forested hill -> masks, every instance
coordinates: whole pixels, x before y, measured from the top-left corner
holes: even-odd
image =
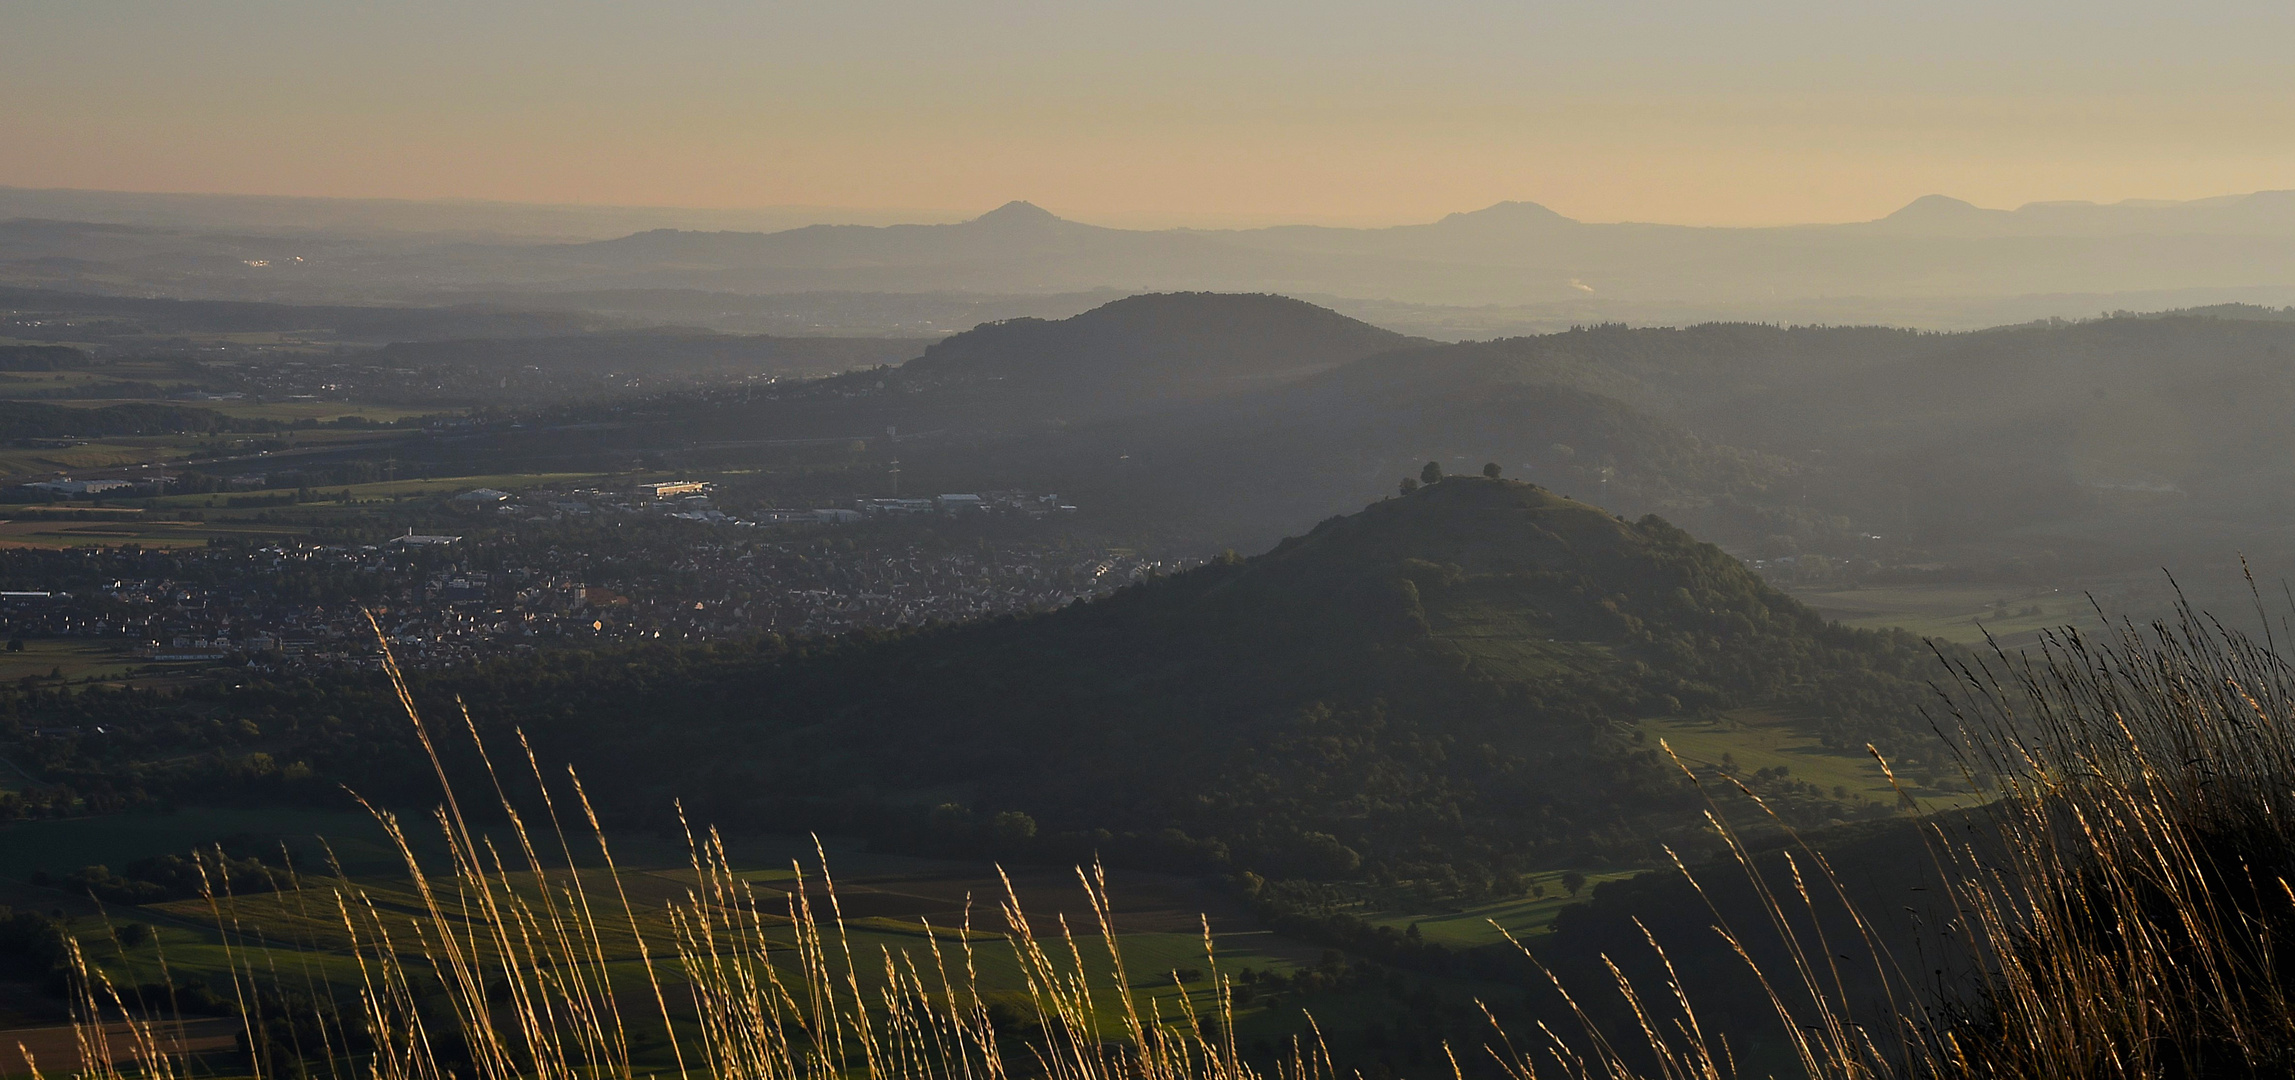
[[[994,383],[999,394],[1056,400],[1078,413],[1106,412],[1145,399],[1199,399],[1266,387],[1378,353],[1433,343],[1376,327],[1302,301],[1275,295],[1185,293],[1142,295],[1119,300],[1065,320],[1015,319],[981,326],[934,344],[898,371],[903,389]]]
[[[963,828],[1009,810],[1028,814],[1048,836],[1160,836],[1211,863],[1305,877],[1351,874],[1359,868],[1649,858],[1654,842],[1695,830],[1686,795],[1636,721],[1764,704],[1812,717],[1844,743],[1913,743],[1919,698],[1934,661],[1912,637],[1839,629],[1765,585],[1726,555],[1653,517],[1634,525],[1526,483],[1454,477],[1325,524],[1256,558],[1226,560],[1045,615],[808,646],[772,646],[759,659],[726,658],[672,673],[591,664],[583,674],[540,663],[505,667],[463,685],[478,716],[523,723],[551,755],[604,766],[618,797],[665,805],[675,795],[704,819],[784,826],[875,806],[881,829]],[[1810,806],[1813,821],[1848,813],[1844,807]]]
[[[1644,725],[1692,720],[1747,706],[1806,722],[1841,747],[1876,742],[1911,769],[1937,745],[1917,713],[1936,660],[1910,635],[1841,629],[1767,586],[1728,556],[1654,517],[1631,523],[1527,483],[1454,477],[1327,522],[1254,558],[1232,557],[1052,612],[897,633],[591,652],[558,651],[421,676],[415,689],[445,733],[458,729],[458,695],[504,753],[516,755],[513,725],[530,736],[539,761],[573,763],[609,814],[662,821],[680,801],[691,819],[746,829],[853,831],[914,850],[1125,862],[1303,878],[1477,878],[1538,867],[1646,863],[1662,841],[1694,851],[1703,843],[1697,804]],[[437,797],[404,717],[377,676],[215,689],[171,702],[142,693],[37,694],[6,700],[20,722],[104,724],[106,756],[75,782],[118,799],[339,798],[338,783],[411,810]],[[1795,781],[1773,790],[1773,804],[1804,825],[1888,812],[1890,807]],[[234,730],[263,753],[226,754]]]

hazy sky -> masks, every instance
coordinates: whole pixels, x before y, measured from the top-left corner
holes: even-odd
[[[1507,199],[1530,199],[1583,219],[1738,224],[1871,218],[1930,191],[2003,207],[2040,199],[2186,198],[2295,185],[2295,3],[1929,0],[1914,4],[1824,0],[1311,3],[1304,0],[1101,2],[689,2],[0,0],[0,185],[736,207],[782,205],[980,209],[1024,197],[1071,217],[1117,224],[1414,221]]]

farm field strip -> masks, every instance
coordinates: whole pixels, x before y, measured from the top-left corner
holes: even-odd
[[[1508,934],[1524,942],[1550,933],[1555,916],[1565,907],[1580,902],[1599,883],[1633,877],[1646,871],[1635,869],[1585,871],[1580,893],[1571,893],[1563,883],[1565,871],[1550,871],[1528,876],[1530,882],[1545,890],[1545,895],[1419,912],[1408,911],[1407,906],[1391,907],[1364,915],[1370,922],[1403,930],[1415,925],[1425,940],[1461,948],[1502,944]]]
[[[557,473],[480,474],[382,481],[359,484],[326,485],[316,493],[322,497],[300,506],[326,505],[340,502],[335,497],[346,490],[355,501],[450,494],[482,487],[525,489],[539,487],[575,487],[631,481],[628,473]],[[147,501],[156,508],[185,508],[226,507],[230,498],[282,497],[295,495],[297,488],[270,488],[211,494],[166,495]]]
[[[78,547],[135,544],[146,547],[184,548],[204,546],[218,538],[275,538],[307,535],[308,526],[258,522],[222,520],[208,522],[144,521],[116,521],[0,520],[0,547],[63,549]]]
[[[1843,625],[1868,629],[1900,628],[1922,636],[1964,644],[1982,644],[1988,632],[1997,639],[2070,624],[2089,628],[2097,619],[2087,597],[2077,590],[1974,584],[1932,585],[1884,586],[1822,591],[1795,591],[1796,598]]]
[[[290,422],[304,420],[329,421],[345,417],[362,417],[382,424],[405,418],[438,415],[457,415],[467,410],[453,407],[388,406],[339,401],[292,401],[262,402],[169,398],[57,398],[40,399],[42,403],[67,408],[93,409],[114,405],[157,405],[201,409],[239,419],[276,420]],[[9,396],[0,388],[0,400]]]

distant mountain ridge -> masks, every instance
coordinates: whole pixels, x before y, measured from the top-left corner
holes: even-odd
[[[1068,222],[1029,203],[1012,203],[964,223],[914,226],[817,226],[780,233],[655,233],[553,249],[548,258],[585,275],[655,274],[692,288],[791,288],[801,272],[842,287],[929,288],[960,279],[1014,289],[1111,285],[1158,290],[1315,292],[1449,303],[1512,303],[1572,300],[1750,302],[1762,297],[2000,295],[2295,284],[2295,191],[2261,193],[2173,204],[2034,203],[2014,210],[1990,210],[1932,195],[1872,222],[1761,228],[1707,228],[1638,223],[1585,224],[1530,202],[1504,202],[1430,223],[1367,229],[1304,225],[1235,230],[1126,230]],[[2116,249],[2099,258],[2098,243]]]
[[[67,228],[44,222],[0,221],[0,284],[246,298],[376,302],[484,291],[494,297],[681,291],[735,295],[976,293],[1035,296],[1096,290],[1266,292],[1462,307],[1528,305],[1565,325],[1619,319],[1778,319],[1785,312],[1824,312],[1826,321],[1892,321],[1998,309],[2000,301],[2065,296],[2059,316],[2091,314],[2090,297],[2178,294],[2176,303],[2295,302],[2295,191],[2270,191],[2175,203],[2037,203],[2002,211],[1930,195],[1876,221],[1752,228],[1580,222],[1532,202],[1506,202],[1424,223],[1371,229],[1299,225],[1249,229],[1122,229],[1067,220],[1032,203],[1012,202],[966,221],[941,224],[819,224],[777,231],[642,230],[611,239],[564,243],[475,241],[328,232],[199,231],[148,227],[149,209],[123,215],[140,224]]]

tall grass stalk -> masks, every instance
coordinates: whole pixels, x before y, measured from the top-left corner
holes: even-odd
[[[1847,1080],[1877,1077],[2057,1080],[2076,1077],[2138,1080],[2295,1075],[2295,671],[2268,635],[2260,642],[2180,603],[2173,619],[2140,627],[2124,620],[2099,639],[2068,629],[2047,633],[2033,651],[1947,664],[1944,728],[1972,785],[1989,781],[1994,799],[1970,813],[1932,815],[1924,825],[1940,889],[1954,918],[1942,931],[1960,952],[1952,977],[1922,985],[1895,962],[1890,934],[1866,916],[1820,850],[1792,835],[1777,869],[1765,871],[1718,810],[1707,811],[1781,947],[1758,961],[1717,907],[1714,927],[1770,1000],[1806,1077]],[[1539,1052],[1499,1055],[1515,1080],[1554,1075],[1580,1080],[1724,1080],[1738,1073],[1725,1035],[1701,1025],[1661,943],[1649,939],[1667,974],[1665,994],[1650,994],[1609,967],[1636,1026],[1616,1042],[1555,982],[1581,1022],[1568,1036],[1545,1030]],[[1881,1009],[1851,993],[1841,965],[1862,965],[1887,1002]],[[1854,944],[1823,939],[1819,911],[1832,911],[1854,928]]]
[[[443,843],[443,865],[423,858],[405,820],[369,804],[400,858],[413,897],[381,896],[349,880],[336,863],[327,877],[297,877],[266,899],[232,897],[227,875],[208,875],[205,895],[230,965],[255,1080],[281,1073],[332,1080],[602,1080],[660,1075],[767,1080],[995,1080],[1018,1075],[1066,1080],[1263,1080],[1236,1052],[1231,985],[1214,964],[1212,1015],[1199,1018],[1183,991],[1173,1012],[1135,990],[1123,962],[1103,874],[1078,874],[1096,925],[1039,936],[1006,878],[1001,936],[926,925],[924,955],[856,948],[821,857],[822,911],[800,865],[785,901],[766,901],[734,867],[714,829],[690,840],[692,882],[683,897],[650,911],[633,901],[595,811],[571,770],[555,791],[520,734],[525,777],[536,787],[541,820],[528,822],[465,710],[461,719],[478,751],[506,826],[488,833],[470,825],[426,721],[385,643],[384,667],[442,786],[442,803],[425,825]],[[81,1080],[188,1080],[188,1060],[168,1043],[169,1020],[115,985],[72,947]],[[312,953],[315,941],[276,942],[263,924],[308,926],[314,897],[355,968],[355,999],[318,1010],[316,1044],[272,1048],[264,1014],[283,987],[275,952]],[[1024,1039],[997,1029],[980,975],[982,948],[1009,949],[1035,1019]],[[1292,1055],[1266,1080],[1322,1080],[1329,1058],[1310,1047]],[[575,836],[595,844],[598,869],[581,869]],[[327,993],[305,965],[306,1006]],[[1088,952],[1104,948],[1107,974],[1095,980]],[[662,1046],[668,1059],[641,1065],[642,1047]],[[564,821],[560,806],[580,812],[577,827]]]
[[[2046,636],[2036,652],[1957,667],[1956,730],[1968,771],[2002,778],[1982,832],[1937,830],[1979,984],[1937,1012],[1924,1035],[1956,1075],[1980,1077],[2154,1077],[2282,1075],[2295,1071],[2295,1000],[2289,995],[2295,914],[2295,673],[2268,635],[2259,642],[2179,603],[2176,619],[2141,627],[2124,621],[2100,641],[2067,631]]]
[[[748,1080],[1261,1080],[1236,1051],[1232,989],[1214,962],[1209,1019],[1184,1004],[1169,1016],[1129,981],[1101,873],[1079,875],[1096,926],[1037,932],[1007,880],[999,935],[927,926],[918,951],[857,950],[822,859],[816,891],[803,868],[780,904],[761,900],[713,829],[688,834],[692,880],[683,897],[651,911],[633,900],[576,776],[551,783],[520,738],[542,819],[529,823],[463,712],[507,826],[491,834],[470,827],[413,696],[386,650],[386,669],[442,784],[443,802],[425,826],[444,842],[444,865],[427,864],[398,816],[370,806],[401,855],[414,898],[380,897],[333,871],[258,900],[231,898],[219,874],[209,904],[232,960],[257,1080],[286,1067],[333,1080],[609,1080],[657,1073]],[[1990,804],[1925,824],[1961,981],[1923,985],[1895,962],[1896,932],[1866,915],[1821,848],[1791,833],[1780,855],[1759,859],[1710,797],[1706,819],[1756,900],[1756,926],[1732,925],[1699,876],[1675,861],[1712,912],[1714,928],[1786,1032],[1792,1071],[1815,1080],[2169,1078],[2295,1074],[2295,670],[2276,651],[2184,607],[2173,622],[2121,626],[2102,639],[2052,632],[2034,652],[1949,665],[1948,728],[1971,781],[1993,784]],[[1703,1022],[1666,946],[1644,929],[1661,984],[1638,983],[1610,960],[1605,987],[1554,985],[1575,1023],[1510,1034],[1494,1025],[1485,1046],[1449,1049],[1448,1071],[1492,1068],[1513,1080],[1732,1080],[1745,1074],[1730,1033]],[[327,910],[356,967],[356,1000],[331,1002],[311,1040],[266,1055],[263,996],[281,986],[275,952],[308,946],[265,936],[257,909]],[[86,1080],[184,1077],[160,1022],[99,1023],[137,1010],[75,951]],[[1034,1016],[1024,1038],[998,1029],[980,979],[982,948],[1008,949]],[[1273,1066],[1268,1080],[1325,1080],[1336,1071],[1317,1038]],[[1629,1020],[1622,1028],[1598,1021],[1584,994],[1614,995]],[[309,1001],[333,984],[302,968]],[[1105,949],[1105,972],[1095,981],[1086,949]],[[580,870],[576,835],[602,868]],[[1770,812],[1750,787],[1723,788]]]

